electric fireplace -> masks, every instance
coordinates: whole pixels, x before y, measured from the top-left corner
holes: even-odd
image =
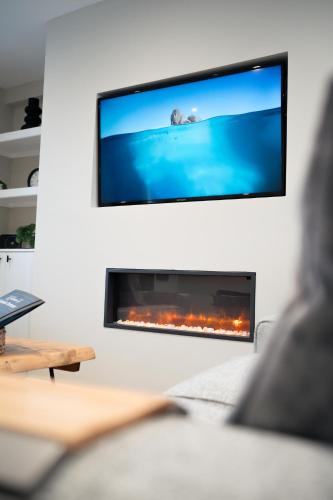
[[[105,309],[104,326],[114,328],[138,331],[142,330],[163,333],[253,342],[255,301],[255,272],[230,272],[158,270],[117,269],[108,268],[106,274]]]

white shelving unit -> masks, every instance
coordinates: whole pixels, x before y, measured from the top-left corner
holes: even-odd
[[[26,113],[25,109],[27,105],[29,97],[34,96],[38,97],[40,101],[40,107],[42,107],[42,82],[36,82],[15,88],[0,91],[0,180],[7,185],[7,189],[0,189],[0,235],[14,235],[18,227],[24,226],[36,222],[36,213],[38,202],[38,187],[28,187],[28,177],[39,165],[39,154],[41,138],[41,126],[24,129],[21,129]]]
[[[0,156],[13,159],[39,155],[41,131],[41,127],[35,127],[35,128],[19,130],[0,134]]]
[[[35,207],[37,204],[38,187],[27,187],[25,188],[17,188],[2,190],[0,190],[0,207],[12,208],[27,207]]]
[[[39,155],[41,136],[41,127],[21,129],[26,114],[25,110],[29,97],[38,97],[42,108],[42,98],[43,82],[35,82],[21,86],[0,91],[0,180],[7,185],[7,189],[0,189],[0,235],[14,235],[19,227],[28,225],[36,222],[36,212],[38,201],[38,187],[28,187],[28,180],[31,173],[39,167]],[[35,249],[9,248],[0,248],[0,295],[16,288],[31,291],[32,278]],[[13,336],[30,337],[30,319],[28,315],[8,326],[8,334]],[[4,244],[8,240],[12,239],[3,238]]]

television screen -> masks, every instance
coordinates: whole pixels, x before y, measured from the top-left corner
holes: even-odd
[[[286,92],[287,60],[285,55],[217,69],[111,92],[98,99],[98,138],[99,206],[170,202],[263,196],[280,196],[285,194]]]

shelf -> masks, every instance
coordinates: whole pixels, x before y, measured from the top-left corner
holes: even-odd
[[[0,254],[1,252],[6,253],[10,253],[14,252],[17,253],[21,253],[34,252],[34,248],[29,249],[17,248],[0,248]]]
[[[15,207],[33,207],[37,205],[37,201],[38,187],[26,187],[24,188],[18,188],[12,189],[0,190],[0,207],[14,208]]]
[[[0,134],[0,155],[9,158],[19,158],[39,155],[41,130],[41,127],[34,127],[34,128],[19,130]]]

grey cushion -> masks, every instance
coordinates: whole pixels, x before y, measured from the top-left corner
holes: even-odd
[[[33,500],[201,500],[332,500],[333,474],[333,454],[330,450],[315,444],[308,444],[296,439],[228,426],[208,426],[183,417],[169,416],[152,419],[118,432],[89,447],[58,468],[50,480]]]
[[[324,117],[311,167],[304,199],[304,230],[303,253],[300,271],[299,294],[289,306],[276,328],[276,335],[272,336],[270,348],[261,359],[246,393],[231,420],[236,423],[267,429],[291,433],[333,444],[333,270],[333,102],[333,84],[325,110]]]
[[[249,378],[257,359],[256,354],[234,358],[223,364],[201,373],[182,382],[171,388],[166,393],[193,418],[199,419],[208,423],[219,423],[228,417],[233,405],[235,405],[245,385]],[[263,319],[257,324],[255,331],[255,351],[259,353],[263,350],[271,336],[276,323],[276,316],[271,316]]]
[[[185,397],[173,396],[171,398],[177,405],[179,407],[185,411],[187,415],[194,419],[199,420],[208,424],[214,424],[219,425],[225,420],[229,417],[230,413],[233,408],[233,406],[223,403],[189,398]]]
[[[165,394],[175,397],[182,397],[220,403],[228,405],[235,405],[239,397],[240,392],[247,381],[259,355],[255,354],[252,354],[235,358],[223,364],[212,368],[186,380],[169,389]]]
[[[65,447],[58,443],[42,438],[0,429],[0,489],[4,489],[18,493],[27,493],[33,490],[60,461],[66,453]]]

